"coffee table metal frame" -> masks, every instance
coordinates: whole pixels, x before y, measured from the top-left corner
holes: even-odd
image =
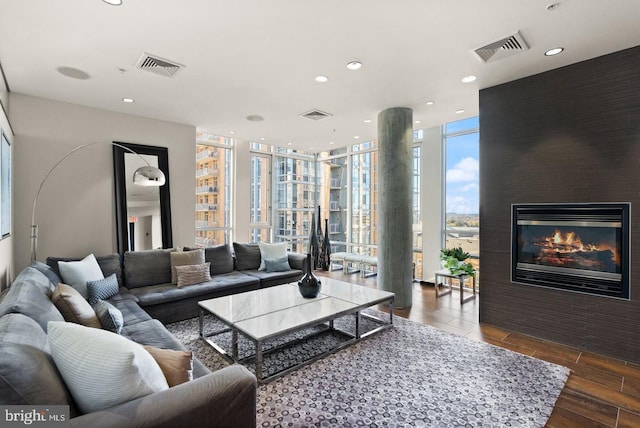
[[[321,293],[316,298],[306,299],[301,297],[296,284],[287,284],[203,301],[199,302],[199,336],[230,362],[242,362],[255,358],[255,373],[259,383],[265,383],[296,369],[333,353],[393,325],[393,293],[369,288],[336,280],[325,279]],[[263,355],[302,341],[328,330],[334,330],[346,335],[349,339],[318,355],[265,377],[263,375]],[[263,346],[266,342],[296,331],[319,325],[325,327],[320,330],[264,351]],[[243,335],[255,344],[255,354],[238,359],[238,334]],[[355,315],[355,334],[335,327],[334,320],[351,314]],[[226,327],[209,333],[204,332],[204,313],[209,313],[222,322]],[[362,313],[362,310],[380,304],[388,304],[388,321],[366,313]],[[231,355],[210,338],[231,331]],[[361,332],[361,318],[370,319],[380,326],[366,332]],[[282,323],[281,327],[270,328],[267,326]]]

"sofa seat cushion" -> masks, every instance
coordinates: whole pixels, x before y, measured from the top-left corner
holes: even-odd
[[[131,289],[130,291],[139,299],[139,303],[142,307],[164,303],[214,293],[222,293],[226,291],[232,292],[236,289],[259,284],[259,278],[234,271],[226,274],[215,275],[210,281],[202,283],[185,286],[179,288],[175,285],[170,283]]]
[[[131,325],[142,322],[147,321],[152,319],[134,300],[130,299],[112,299],[105,300],[110,303],[115,307],[120,310],[123,316],[123,322],[124,326]]]
[[[0,318],[0,405],[32,405],[36,404],[59,405],[71,405],[70,412],[72,416],[77,413],[70,394],[63,381],[51,357],[47,336],[41,327],[33,319],[21,314],[8,314]]]
[[[121,333],[124,336],[142,345],[151,346],[163,349],[169,349],[181,351],[186,351],[187,349],[177,338],[167,330],[161,322],[155,319],[154,319],[132,325],[125,325]],[[193,378],[197,378],[205,375],[211,372],[199,361],[194,358],[193,363]],[[193,334],[199,334],[196,330]]]
[[[295,282],[302,277],[303,271],[296,269],[292,269],[292,270],[280,272],[272,272],[253,270],[242,271],[242,273],[259,279],[262,288],[283,284],[289,282]]]
[[[63,316],[51,300],[52,293],[49,288],[49,281],[42,273],[30,268],[26,268],[14,282],[0,304],[0,317],[10,313],[18,313],[23,314],[36,321],[45,332],[46,330],[48,321],[64,321]],[[29,276],[34,272],[41,277],[45,284],[43,285],[33,281],[23,280],[19,280],[25,271],[30,271]]]

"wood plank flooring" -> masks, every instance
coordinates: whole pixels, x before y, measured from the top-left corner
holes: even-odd
[[[479,324],[478,312],[481,296],[460,306],[458,290],[454,290],[452,294],[436,299],[434,287],[415,282],[413,286],[413,306],[409,309],[395,309],[394,314],[408,319],[480,341],[487,342],[520,353],[568,367],[572,372],[546,425],[550,428],[581,427],[604,427],[621,428],[640,427],[640,364],[620,360],[521,334],[486,324]],[[367,286],[376,287],[377,276],[361,279],[358,274],[343,275],[341,271],[315,272],[319,277],[326,276]]]

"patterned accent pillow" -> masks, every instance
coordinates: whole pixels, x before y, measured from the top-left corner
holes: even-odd
[[[162,371],[151,355],[139,344],[121,336],[108,331],[85,327],[77,324],[64,322],[48,322],[48,337],[53,359],[82,414],[104,410],[129,401],[168,389],[168,385]]]
[[[104,279],[89,281],[87,281],[87,291],[88,297],[87,299],[90,305],[95,305],[100,300],[107,299],[116,295],[119,293],[119,287],[116,274],[114,273]]]
[[[124,320],[122,312],[110,303],[99,299],[93,307],[93,308],[97,317],[102,325],[103,329],[119,334],[121,333],[124,324]]]
[[[211,280],[210,271],[210,262],[194,265],[176,266],[177,278],[177,286],[180,287],[201,283]]]
[[[144,345],[144,347],[153,357],[160,367],[170,388],[193,379],[193,353],[190,351],[184,351],[168,349],[163,349]]]
[[[52,295],[51,299],[66,321],[100,329],[102,326],[91,306],[80,293],[78,290],[66,284],[60,283],[56,287]]]
[[[266,272],[283,272],[291,270],[288,260],[288,256],[276,259],[265,259]]]
[[[177,266],[194,265],[205,263],[205,256],[204,249],[195,249],[197,250],[185,251],[175,251],[170,253],[171,266],[172,274],[172,283],[177,284],[177,273],[176,268]]]

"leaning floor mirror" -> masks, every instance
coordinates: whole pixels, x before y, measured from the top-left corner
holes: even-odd
[[[168,156],[168,148],[120,142],[114,142],[113,150],[116,210],[117,242],[118,253],[122,254],[126,251],[134,251],[172,247],[172,236]],[[159,168],[164,174],[166,179],[165,184],[159,187],[148,187],[134,185],[132,177],[137,168],[147,165]]]

